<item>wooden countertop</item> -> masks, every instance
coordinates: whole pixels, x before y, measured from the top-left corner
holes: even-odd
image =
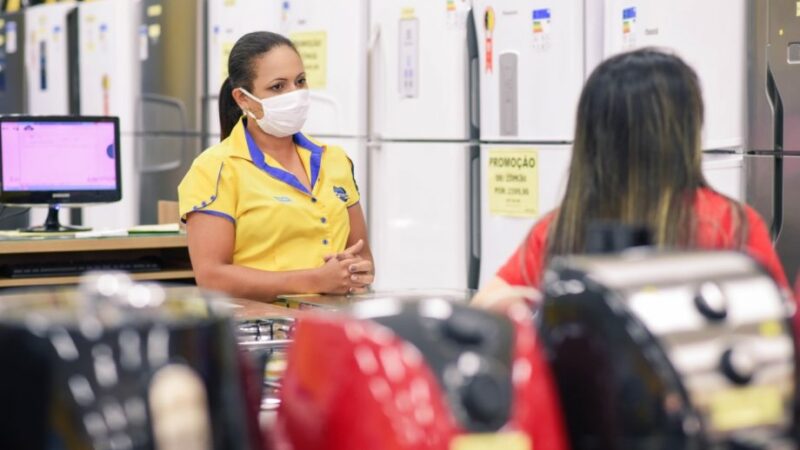
[[[147,235],[138,234],[133,236],[117,237],[89,238],[59,237],[45,238],[35,237],[24,239],[0,239],[0,254],[37,253],[72,252],[115,250],[132,250],[188,247],[186,234],[177,234],[161,235],[157,234]]]

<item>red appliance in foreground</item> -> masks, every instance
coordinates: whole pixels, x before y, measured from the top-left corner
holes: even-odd
[[[298,323],[283,383],[282,400],[275,427],[278,448],[327,450],[352,449],[436,450],[500,449],[509,450],[560,450],[568,448],[555,386],[535,334],[530,311],[523,307],[513,309],[505,317],[435,298],[418,300],[380,299],[359,303],[346,315],[311,316]]]

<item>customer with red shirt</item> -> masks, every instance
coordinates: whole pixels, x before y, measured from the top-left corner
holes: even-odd
[[[500,306],[494,301],[504,298],[503,292],[511,286],[539,287],[548,261],[552,256],[584,253],[587,228],[592,222],[600,221],[649,227],[655,244],[658,248],[741,249],[759,261],[781,286],[788,288],[786,276],[774,250],[765,224],[754,210],[711,189],[701,171],[701,133],[704,106],[696,73],[678,57],[651,49],[646,49],[615,56],[602,63],[589,78],[583,90],[578,107],[575,137],[567,187],[561,206],[536,223],[517,251],[475,298],[474,304],[481,306]]]

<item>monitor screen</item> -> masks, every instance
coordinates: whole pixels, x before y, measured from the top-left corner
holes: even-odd
[[[111,117],[0,117],[0,203],[83,203],[116,201],[120,199],[120,175],[118,119]]]

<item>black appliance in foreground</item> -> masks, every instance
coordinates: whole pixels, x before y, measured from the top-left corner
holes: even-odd
[[[747,256],[734,252],[660,253],[638,249],[611,256],[580,256],[555,259],[546,276],[546,299],[538,312],[539,333],[545,345],[558,390],[573,450],[600,449],[797,449],[797,379],[795,341],[785,295],[762,269]]]
[[[247,383],[237,342],[235,325],[209,298],[197,292],[173,298],[160,286],[132,284],[127,276],[113,273],[101,273],[86,278],[80,291],[54,291],[33,293],[5,299],[0,305],[0,448],[41,450],[110,449],[158,449],[171,450],[252,449],[260,446],[256,417],[247,401]]]

